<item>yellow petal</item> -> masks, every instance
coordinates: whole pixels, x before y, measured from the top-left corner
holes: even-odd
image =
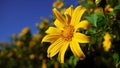
[[[78,24],[82,16],[86,9],[84,8],[86,7],[78,6],[78,8],[77,6],[73,12],[71,22],[70,24],[74,26],[74,25]]]
[[[42,42],[49,42],[53,43],[55,41],[59,38],[59,35],[46,35],[42,40]]]
[[[63,30],[64,24],[62,24],[57,18],[54,22],[55,26],[61,30]]]
[[[50,58],[57,54],[60,50],[61,48],[64,44],[64,43],[63,39],[60,38],[58,39],[48,47],[47,54],[48,52],[48,57],[50,57]]]
[[[70,24],[71,18],[73,11],[73,5],[71,5],[67,10],[66,8],[65,15],[66,19],[68,24]]]
[[[78,42],[73,39],[70,44],[71,52],[72,50],[73,54],[81,60],[82,60],[86,57],[85,56],[81,48],[80,47]]]
[[[58,58],[61,63],[64,63],[64,56],[69,44],[69,42],[65,42],[61,49],[59,53]]]
[[[82,21],[75,26],[76,31],[78,28],[82,28],[86,30],[90,28],[91,26],[91,24],[86,20],[84,20]]]
[[[47,34],[50,34],[59,35],[61,32],[62,31],[54,27],[49,27],[46,31]]]
[[[90,41],[90,37],[85,35],[86,34],[79,33],[75,33],[74,35],[74,39],[80,43],[89,43]]]
[[[55,8],[54,7],[53,12],[55,16],[62,24],[66,24],[67,23],[64,17],[65,16],[61,16],[63,15]]]
[[[73,5],[71,5],[67,10],[66,8],[65,14],[67,14],[71,16],[72,16],[73,10]]]

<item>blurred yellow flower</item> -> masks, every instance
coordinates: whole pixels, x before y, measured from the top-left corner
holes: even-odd
[[[19,39],[16,43],[17,46],[23,46],[25,44],[21,41]]]
[[[54,62],[54,68],[59,68],[59,63],[58,62]]]
[[[20,58],[23,56],[20,54],[18,54],[17,57]]]
[[[13,51],[16,52],[18,51],[17,48],[13,48]]]
[[[111,46],[111,37],[109,33],[106,33],[104,37],[103,45],[104,51],[108,52],[110,50]]]
[[[93,5],[94,4],[93,0],[88,0],[88,4]]]
[[[7,55],[7,57],[11,57],[13,54],[14,53],[10,51]]]
[[[113,7],[112,9],[110,5],[107,5],[105,8],[105,13],[108,13],[113,11]]]
[[[37,25],[40,29],[43,29],[48,27],[46,24],[41,22],[41,23]]]
[[[3,56],[4,55],[4,51],[0,51],[0,56]]]
[[[34,34],[32,40],[36,41],[40,41],[42,39],[42,35],[40,34]]]
[[[64,4],[62,1],[57,0],[57,2],[56,0],[53,4],[53,7],[58,8],[62,8]]]
[[[101,0],[95,0],[95,4],[98,6],[100,4]]]
[[[40,60],[44,59],[43,58],[43,55],[41,53],[38,58]]]
[[[49,21],[49,20],[43,17],[39,18],[41,19],[41,22],[48,23]]]
[[[102,7],[98,7],[94,9],[94,13],[103,13],[103,8]]]
[[[30,41],[29,44],[30,47],[34,47],[36,44],[36,42],[34,41]]]
[[[84,20],[80,22],[79,22],[82,16],[86,9],[85,7],[79,6],[74,9],[74,12],[73,10],[73,6],[71,6],[66,10],[65,15],[65,17],[63,16],[62,15],[55,7],[53,10],[53,12],[56,17],[56,21],[55,19],[54,23],[56,27],[49,27],[47,31],[46,29],[46,33],[49,34],[45,36],[42,40],[42,42],[50,42],[52,43],[49,47],[47,51],[48,57],[52,58],[54,56],[59,52],[58,58],[61,63],[64,63],[64,56],[66,51],[69,45],[74,55],[78,57],[78,58],[82,60],[86,57],[85,56],[81,48],[80,47],[79,43],[89,43],[90,41],[90,37],[78,32],[76,32],[78,28],[82,28],[86,30],[87,29],[90,27],[90,23],[86,20]]]
[[[47,68],[46,60],[44,60],[46,59],[42,60],[42,67],[40,68]]]
[[[17,39],[17,35],[15,34],[13,34],[12,37],[15,41]]]
[[[86,0],[79,0],[80,2],[84,2]]]
[[[6,42],[0,42],[0,44],[1,44],[3,49],[6,48],[7,45]]]
[[[35,55],[34,54],[30,54],[29,57],[32,61],[35,57]]]
[[[29,27],[25,27],[21,32],[19,35],[20,37],[26,35],[29,31],[30,33],[30,28]]]

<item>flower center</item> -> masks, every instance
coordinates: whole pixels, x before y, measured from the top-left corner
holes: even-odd
[[[74,28],[72,25],[69,25],[63,28],[65,29],[62,31],[62,38],[66,40],[67,41],[71,41],[73,36]]]

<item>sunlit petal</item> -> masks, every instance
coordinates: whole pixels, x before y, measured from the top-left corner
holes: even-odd
[[[55,41],[59,38],[59,35],[46,35],[42,40],[42,42],[49,42],[53,43]]]
[[[58,53],[63,45],[64,45],[64,43],[63,39],[60,38],[58,39],[53,43],[50,45],[47,51],[48,55],[48,57],[52,57]]]
[[[67,9],[66,9],[65,13],[64,13],[66,18],[67,24],[70,24],[71,18],[73,11],[73,5],[72,5]]]
[[[86,30],[90,28],[91,26],[91,24],[86,20],[84,20],[82,21],[75,26],[76,31],[78,28],[82,28]]]
[[[79,43],[77,41],[73,40],[72,40],[70,44],[71,52],[72,50],[73,54],[81,60],[82,60],[86,57],[85,56],[81,48],[80,47]]]
[[[62,46],[58,56],[59,61],[62,63],[64,63],[64,56],[69,44],[69,42],[65,42],[63,46]]]
[[[74,25],[78,24],[82,16],[86,9],[84,8],[86,7],[78,6],[78,8],[77,6],[73,12],[71,22],[71,23],[69,24]]]
[[[71,16],[72,16],[73,10],[73,5],[71,5],[67,10],[66,8],[65,14],[67,14]]]
[[[65,25],[61,23],[57,18],[54,23],[56,27],[60,29],[61,30],[63,30],[63,28]]]
[[[74,39],[78,41],[80,43],[89,43],[90,41],[90,37],[85,35],[86,34],[78,33],[74,33]]]
[[[66,24],[67,23],[64,17],[65,16],[61,16],[63,15],[55,8],[54,7],[53,12],[55,16],[62,24]]]
[[[49,27],[46,31],[47,34],[53,34],[58,35],[62,32],[60,30],[54,27]]]

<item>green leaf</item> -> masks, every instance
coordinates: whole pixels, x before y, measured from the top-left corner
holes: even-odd
[[[95,34],[96,33],[96,29],[90,28],[92,29],[87,30],[86,33],[87,34]]]
[[[114,61],[116,64],[119,63],[119,54],[118,53],[114,53],[113,56]]]
[[[120,5],[116,6],[115,5],[114,12],[115,12],[119,10],[120,10]]]
[[[97,27],[97,23],[98,19],[103,18],[105,16],[101,13],[96,13],[92,14],[90,16],[86,17],[85,18],[95,27]]]

